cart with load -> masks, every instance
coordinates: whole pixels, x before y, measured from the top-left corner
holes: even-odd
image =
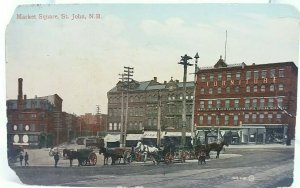
[[[97,156],[93,150],[91,149],[79,149],[77,150],[78,154],[78,159],[80,162],[82,166],[95,166],[97,162]]]

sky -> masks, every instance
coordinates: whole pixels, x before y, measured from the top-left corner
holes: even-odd
[[[102,113],[107,113],[107,92],[114,87],[119,80],[118,74],[124,71],[124,66],[134,67],[133,79],[140,81],[146,81],[158,77],[159,82],[169,81],[171,77],[183,81],[183,67],[178,64],[180,57],[186,54],[192,57],[199,52],[199,67],[213,66],[221,56],[225,56],[225,42],[227,29],[227,44],[226,63],[232,64],[245,62],[247,64],[257,63],[255,64],[292,61],[298,64],[298,39],[299,27],[298,23],[299,15],[296,9],[290,5],[250,4],[239,5],[234,4],[113,4],[104,4],[100,5],[30,5],[20,6],[16,9],[6,30],[6,99],[17,99],[18,78],[23,78],[23,93],[29,98],[57,94],[63,99],[63,111],[80,115],[86,113],[96,113],[96,105],[100,105]],[[100,14],[101,18],[96,20],[36,19],[17,19],[17,14],[32,15],[57,15],[66,14],[71,18],[73,14],[85,15],[88,19],[88,14]],[[188,67],[188,80],[193,80],[193,67]],[[193,58],[189,63],[195,63]]]
[[[101,105],[102,112],[106,114],[107,102],[106,93],[118,82],[118,74],[123,71],[123,66],[133,66],[135,70],[134,79],[141,81],[149,80],[156,76],[160,82],[172,78],[182,80],[183,74],[183,68],[177,63],[182,55],[187,54],[193,57],[198,52],[200,57],[199,62],[200,66],[211,66],[216,63],[220,55],[224,55],[225,32],[228,31],[227,57],[226,61],[230,64],[243,62],[250,64],[270,63],[284,61],[294,61],[297,66],[299,59],[299,15],[293,7],[279,4],[284,3],[291,4],[300,9],[300,2],[296,0],[271,0],[271,5],[269,0],[188,0],[184,2],[197,3],[260,3],[258,4],[216,4],[212,5],[200,4],[170,6],[166,5],[105,5],[80,8],[41,6],[33,8],[27,7],[19,7],[13,14],[16,4],[27,4],[84,3],[84,0],[14,0],[10,1],[0,1],[0,37],[1,45],[0,56],[1,60],[0,77],[0,125],[6,125],[6,99],[17,99],[17,79],[22,76],[24,85],[23,92],[30,98],[58,93],[63,99],[63,110],[69,113],[83,114],[87,112],[96,113],[96,104]],[[45,21],[37,20],[33,21],[15,20],[16,12],[53,13],[89,13],[92,9],[102,15],[102,19],[97,21]],[[3,186],[21,187],[20,181],[12,170],[7,166],[6,143],[4,139],[0,143],[0,152],[2,173],[0,177]],[[131,3],[141,2],[180,3],[180,0],[125,0]],[[125,2],[122,0],[90,0],[89,2],[99,3]],[[295,177],[300,173],[299,160],[295,160]],[[298,125],[295,145],[300,146]],[[300,157],[299,149],[295,149],[295,159]],[[6,131],[0,131],[1,139],[6,137]],[[300,180],[294,178],[294,183],[300,186]],[[192,68],[188,68],[188,72],[192,73]],[[190,73],[188,80],[192,80]],[[297,123],[300,120],[297,115]]]

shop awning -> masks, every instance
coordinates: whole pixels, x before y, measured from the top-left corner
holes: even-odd
[[[143,136],[143,134],[127,134],[126,139],[127,140],[142,140]]]
[[[104,139],[105,142],[115,142],[120,141],[120,134],[109,134],[105,136]]]
[[[143,135],[143,138],[157,138],[157,131],[145,131]]]
[[[171,137],[181,137],[182,136],[182,132],[166,132],[164,136]],[[190,137],[191,135],[191,133],[190,132],[186,132],[186,136]]]

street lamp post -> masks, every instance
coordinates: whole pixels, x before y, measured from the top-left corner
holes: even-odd
[[[187,66],[191,66],[193,64],[188,63],[188,60],[192,59],[192,57],[186,55],[186,54],[183,56],[181,56],[181,61],[177,64],[182,64],[184,67],[183,85],[183,102],[182,119],[182,135],[181,144],[183,148],[185,146],[186,138],[186,80],[187,70]]]
[[[197,76],[198,62],[199,56],[197,52],[194,58],[195,58],[195,65],[194,80],[194,87],[193,102],[192,120],[191,127],[191,134],[193,143],[194,145],[195,139],[195,122],[194,124],[195,120],[195,104],[196,100],[195,102],[196,94],[196,88]]]

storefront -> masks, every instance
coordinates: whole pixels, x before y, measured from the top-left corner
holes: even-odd
[[[105,142],[104,147],[110,148],[119,147],[120,147],[120,134],[107,134],[104,138],[104,144]]]
[[[143,134],[127,134],[126,139],[126,147],[130,147],[134,146],[135,147],[139,141],[142,141]]]

